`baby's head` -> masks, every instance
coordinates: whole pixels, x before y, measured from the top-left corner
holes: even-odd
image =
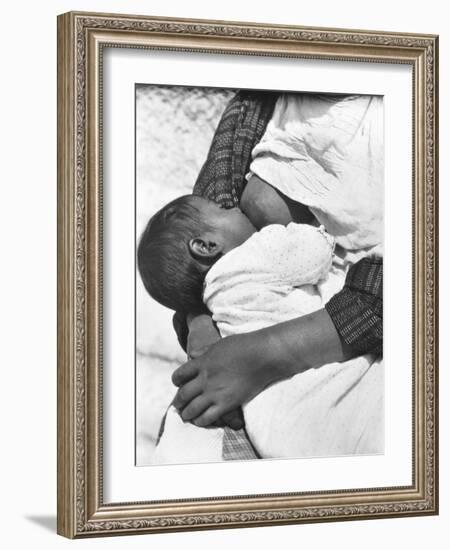
[[[172,201],[155,214],[148,223],[141,237],[137,252],[138,268],[146,289],[153,298],[170,309],[187,313],[194,313],[203,310],[202,294],[205,276],[210,267],[222,256],[248,239],[256,230],[249,220],[238,208],[224,209],[214,202],[198,196],[186,195]]]

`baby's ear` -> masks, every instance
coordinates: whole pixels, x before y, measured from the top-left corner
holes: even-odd
[[[214,241],[207,238],[194,238],[189,241],[189,249],[192,256],[197,260],[208,263],[212,260],[216,260],[223,252],[223,247],[218,243]]]

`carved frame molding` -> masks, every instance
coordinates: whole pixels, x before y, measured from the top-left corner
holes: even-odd
[[[209,21],[71,12],[58,17],[58,533],[68,537],[247,526],[436,514],[438,510],[437,326],[438,196],[437,188],[438,40],[436,36]],[[102,504],[102,335],[102,177],[101,128],[102,50],[105,46],[256,55],[286,56],[411,64],[413,68],[414,166],[413,196],[414,332],[413,355],[414,371],[413,486],[276,495],[256,495],[158,502]]]

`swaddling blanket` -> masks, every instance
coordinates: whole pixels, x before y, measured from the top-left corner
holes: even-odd
[[[290,379],[272,385],[243,407],[247,432],[255,448],[263,458],[323,456],[382,453],[383,446],[383,364],[368,355],[347,362],[328,365],[301,373]],[[219,260],[209,271],[205,280],[204,299],[223,337],[255,330],[304,315],[321,308],[343,286],[348,265],[344,257],[333,253],[334,241],[323,229],[301,224],[268,226]],[[163,463],[184,462],[204,462],[221,460],[223,430],[219,428],[203,429],[183,422],[172,407],[168,412],[164,433],[155,453],[154,461]]]
[[[306,314],[321,308],[322,300],[318,283],[329,278],[328,286],[338,283],[335,271],[331,274],[334,240],[322,227],[318,228],[308,225],[291,223],[286,227],[279,225],[270,225],[255,234],[242,245],[232,250],[214,264],[206,275],[203,299],[217,325],[222,337],[253,331]]]

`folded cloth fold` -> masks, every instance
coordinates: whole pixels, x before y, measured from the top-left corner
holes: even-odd
[[[383,138],[383,98],[376,96],[334,96],[315,94],[282,94],[277,101],[273,115],[260,142],[253,149],[250,171],[293,200],[308,206],[315,216],[336,239],[338,244],[349,250],[357,250],[378,245],[383,239],[383,191],[384,161]]]

